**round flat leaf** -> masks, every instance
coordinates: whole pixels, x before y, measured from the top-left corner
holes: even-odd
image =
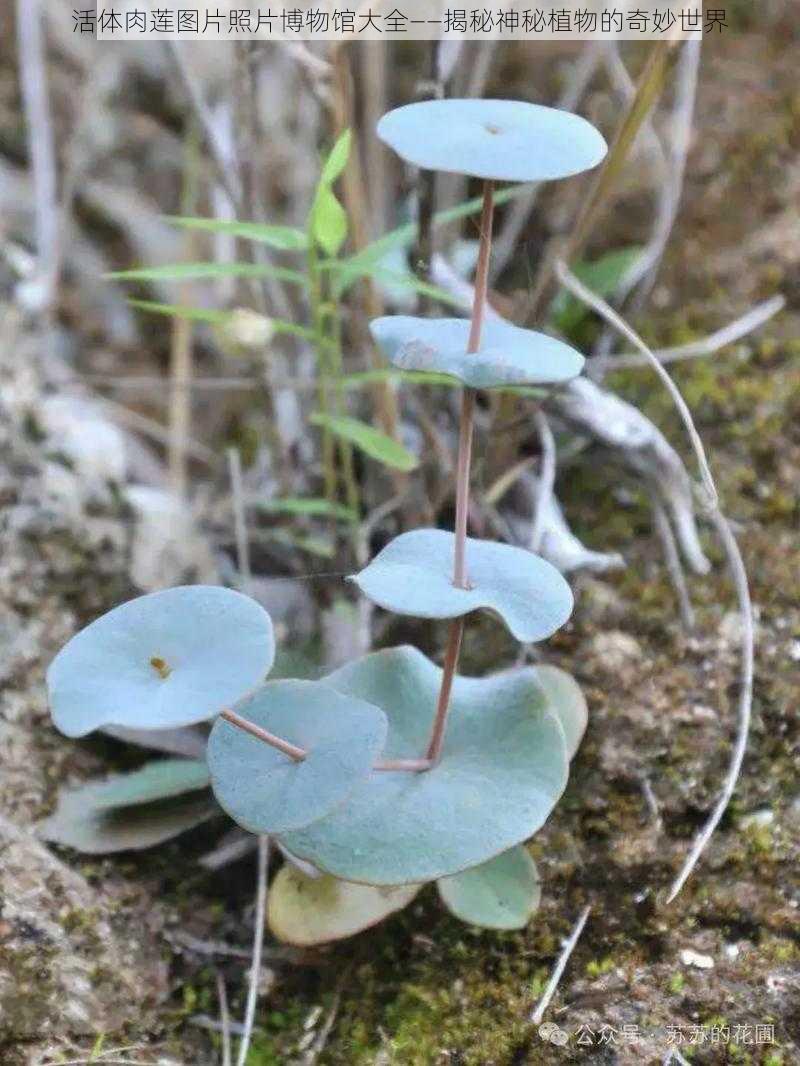
[[[378,887],[344,882],[326,874],[311,880],[293,866],[284,865],[270,885],[267,916],[270,929],[279,941],[299,946],[312,946],[346,938],[375,925],[391,914],[404,908],[419,892],[421,885],[405,885],[393,887]]]
[[[426,169],[465,174],[486,179],[512,181],[536,181],[563,178],[593,167],[604,158],[608,148],[604,138],[589,122],[569,112],[518,101],[483,99],[448,99],[417,102],[396,109],[383,116],[377,127],[378,136],[409,163]]]
[[[442,901],[453,915],[470,924],[490,929],[509,930],[524,928],[539,906],[541,894],[537,868],[526,847],[518,846],[487,862],[450,877],[438,879],[437,886]]]
[[[472,388],[489,388],[513,385],[537,385],[562,383],[579,375],[584,365],[584,357],[560,340],[498,321],[487,322],[483,328],[479,352],[467,354],[470,323],[467,319],[448,318],[428,319],[397,315],[373,320],[370,327],[374,338],[394,366],[406,370],[449,374]]]
[[[36,827],[38,835],[48,841],[70,847],[85,854],[102,855],[131,850],[144,850],[171,839],[219,814],[219,809],[208,794],[189,795],[172,800],[120,808],[94,807],[88,792],[92,785],[60,795],[56,811]]]
[[[537,668],[537,678],[545,692],[548,707],[558,718],[562,726],[566,739],[568,755],[571,761],[577,751],[583,738],[588,722],[588,709],[585,697],[579,685],[571,675],[554,666],[542,665]]]
[[[389,543],[364,570],[351,578],[366,596],[385,609],[401,614],[427,618],[455,618],[481,608],[493,611],[501,618],[516,639],[523,642],[539,641],[549,636],[567,621],[574,607],[570,586],[551,564],[527,550],[505,544],[466,538],[466,567],[469,589],[458,588],[452,584],[455,536],[443,530],[421,529],[402,534]]]
[[[107,724],[142,729],[175,728],[210,718],[260,684],[272,666],[275,647],[270,617],[257,602],[233,590],[209,586],[187,586],[152,593],[122,604],[80,631],[56,656],[46,674],[51,713],[57,729],[75,738]]]
[[[548,708],[534,669],[523,669],[491,678],[455,678],[442,758],[435,768],[421,773],[374,771],[335,812],[303,829],[282,835],[283,842],[291,851],[326,872],[346,880],[376,885],[421,883],[453,874],[485,861],[530,837],[545,821],[567,783],[568,764],[563,730]],[[382,706],[390,723],[385,758],[417,758],[427,749],[442,675],[441,670],[414,648],[405,647],[373,653],[334,672],[324,681],[341,692]]]
[[[383,749],[388,729],[384,713],[376,706],[315,681],[272,681],[237,707],[237,712],[246,719],[307,751],[307,758],[297,761],[220,718],[211,731],[207,755],[216,799],[237,823],[254,833],[276,833],[305,826],[331,812],[370,774],[372,765]]]

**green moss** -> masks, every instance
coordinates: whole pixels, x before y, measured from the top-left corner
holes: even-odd
[[[685,986],[685,978],[682,973],[678,972],[671,977],[668,986],[669,992],[676,995],[681,993]]]

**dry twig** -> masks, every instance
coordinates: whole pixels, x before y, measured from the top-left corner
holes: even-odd
[[[546,987],[536,1007],[530,1016],[530,1021],[536,1025],[540,1024],[557,988],[570,957],[576,946],[591,912],[591,906],[587,905],[581,913],[569,937],[565,943]]]

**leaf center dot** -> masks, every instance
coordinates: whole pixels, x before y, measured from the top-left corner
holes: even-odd
[[[166,680],[171,673],[171,668],[163,658],[156,656],[150,657],[150,664],[162,680]]]

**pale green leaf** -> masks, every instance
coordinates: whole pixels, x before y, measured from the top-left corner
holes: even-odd
[[[623,279],[642,253],[643,249],[637,246],[610,251],[592,262],[581,261],[574,265],[573,271],[581,282],[602,298],[612,297]],[[565,290],[560,290],[552,304],[551,317],[554,326],[565,335],[571,336],[591,312],[588,307]]]
[[[330,258],[337,255],[347,237],[348,229],[347,213],[328,185],[321,185],[315,197],[311,219],[311,231],[314,239]]]
[[[351,129],[346,129],[339,137],[334,145],[323,166],[320,182],[331,186],[343,173],[348,163],[352,145],[352,133]]]
[[[351,521],[356,517],[350,509],[341,504],[333,502],[323,498],[298,497],[269,500],[260,500],[255,503],[256,510],[269,513],[316,517],[332,517],[347,521]]]
[[[417,468],[418,460],[398,442],[363,422],[344,416],[331,416],[318,413],[311,416],[311,423],[329,428],[334,434],[349,441],[371,457],[386,466],[407,472]]]
[[[305,285],[304,275],[298,271],[267,265],[235,263],[194,262],[147,268],[139,268],[114,272],[104,275],[110,280],[162,282],[227,278],[272,278],[294,284]]]
[[[188,217],[168,216],[166,220],[177,226],[184,228],[233,235],[265,244],[278,250],[293,251],[304,251],[308,244],[307,235],[301,230],[293,227],[247,222]]]

